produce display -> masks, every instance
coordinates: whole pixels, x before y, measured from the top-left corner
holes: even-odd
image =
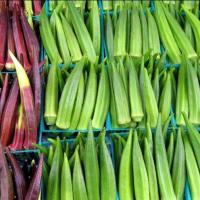
[[[151,12],[149,8],[136,4],[128,4],[121,7],[120,12],[118,9],[114,9],[112,18],[108,11],[105,15],[105,33],[107,54],[109,58],[118,57],[123,57],[127,55],[137,58],[139,58],[148,53],[152,55],[157,55],[158,59],[161,52],[161,46],[165,49],[171,63],[177,64],[181,64],[181,55],[184,55],[186,58],[196,60],[199,55],[199,29],[200,23],[198,19],[198,15],[196,15],[189,10],[187,6],[183,4],[181,8],[185,13],[186,17],[184,19],[179,10],[177,12],[174,4],[174,11],[159,1],[155,1],[155,11]]]
[[[160,62],[154,63],[153,57],[146,63],[143,57],[141,64],[134,63],[134,59],[127,56],[124,63],[121,59],[119,62],[111,61],[108,68],[111,88],[111,97],[110,110],[112,123],[113,127],[131,127],[136,126],[136,123],[139,123],[147,119],[149,122],[151,127],[155,127],[157,122],[158,112],[161,112],[163,117],[161,122],[165,123],[169,116],[170,112],[172,97],[171,75],[169,71],[164,70],[163,65],[163,60],[161,58]]]
[[[147,53],[151,52],[152,55],[160,55],[160,41],[158,33],[158,29],[154,18],[147,7],[147,14],[145,17],[144,9],[142,6],[138,7],[139,6],[124,6],[118,14],[118,10],[114,10],[112,17],[112,19],[108,11],[105,15],[105,37],[108,57],[112,59],[114,57],[123,57],[127,55],[127,54],[133,57],[140,58]]]
[[[24,68],[16,58],[10,50],[9,54],[13,62],[16,69],[16,76],[12,76],[7,74],[3,77],[2,75],[2,86],[0,102],[0,124],[1,142],[3,146],[10,146],[11,149],[16,150],[26,149],[33,148],[33,144],[37,142],[37,128],[40,122],[41,93],[39,66],[36,61],[33,69],[28,76]]]
[[[120,199],[132,199],[134,195],[136,199],[184,199],[184,190],[186,182],[186,178],[188,178],[192,199],[198,199],[199,195],[200,180],[199,161],[199,134],[184,115],[188,130],[187,132],[181,128],[177,130],[173,129],[169,132],[165,129],[162,128],[161,119],[161,114],[159,117],[155,133],[152,134],[149,124],[147,122],[145,133],[138,131],[134,131],[130,130],[127,141],[117,133],[113,135],[116,174]]]
[[[22,161],[12,155],[8,149],[6,149],[6,154],[4,154],[4,149],[0,143],[0,166],[1,170],[0,177],[1,182],[0,185],[0,195],[1,199],[7,199],[12,200],[17,198],[18,199],[38,199],[40,194],[40,190],[42,177],[43,162],[44,158],[43,154],[41,154],[39,159],[38,166],[36,166],[35,161],[36,160],[31,160],[32,164],[28,162],[24,164],[23,169],[21,167],[21,163]]]
[[[26,13],[28,18],[31,17],[33,16],[31,15],[35,15],[35,16],[40,14],[42,7],[42,1],[40,0],[32,0],[28,1],[24,0],[2,0],[0,3],[0,7],[5,6],[6,6],[10,9],[8,10],[12,10],[19,6],[19,7],[24,9],[25,13]]]
[[[35,62],[39,62],[40,47],[39,44],[37,37],[34,31],[31,27],[21,7],[17,7],[15,6],[9,13],[8,8],[9,7],[0,7],[0,26],[1,30],[6,30],[1,32],[1,39],[0,48],[1,52],[0,59],[0,68],[1,70],[5,68],[9,71],[10,71],[15,69],[14,64],[8,52],[10,51],[17,56],[18,59],[22,62],[24,67],[26,71],[30,71],[32,67],[32,65],[35,65]]]
[[[90,1],[55,0],[45,1],[2,0],[0,4],[0,26],[1,30],[0,57],[0,199],[5,200],[23,199],[38,200],[101,200],[154,200],[158,199],[169,200],[198,200],[200,195],[200,136],[200,65],[199,61],[200,53],[200,12],[199,1],[133,1],[129,0],[111,1],[98,0]]]
[[[55,140],[51,139],[49,140],[52,144],[46,149],[40,147],[42,152],[46,153],[47,160],[43,166],[43,180],[45,187],[46,195],[46,199],[88,199],[115,199],[116,195],[116,191],[115,174],[110,153],[106,144],[105,137],[105,131],[101,132],[97,140],[94,140],[94,136],[92,130],[88,131],[86,140],[80,133],[72,144],[71,142],[70,144],[65,142],[61,144],[59,137]]]
[[[97,63],[100,55],[101,43],[100,21],[99,14],[98,5],[96,1],[92,1],[91,6],[90,12],[86,15],[78,10],[72,2],[66,1],[64,4],[63,0],[61,4],[60,2],[53,11],[49,19],[47,18],[44,8],[41,14],[40,30],[40,34],[46,51],[52,63],[57,59],[59,63],[63,63],[67,67],[72,63],[79,61],[85,55],[91,63]]]
[[[79,11],[84,12],[86,10],[90,10],[92,7],[93,1],[88,0],[84,0],[82,1],[73,1],[73,2],[75,6]],[[50,12],[54,10],[55,8],[56,10],[56,6],[63,6],[66,2],[66,1],[70,2],[71,0],[62,1],[52,0],[50,1],[49,2],[49,10]],[[96,2],[94,3],[98,2],[98,0],[93,0]]]
[[[140,0],[136,1],[132,0],[121,0],[117,1],[113,0],[106,1],[108,0],[102,0],[103,8],[103,10],[107,11],[108,10],[119,10],[124,7],[124,6],[129,5],[139,6],[141,4],[146,7],[150,6],[150,1],[148,0]]]
[[[59,68],[56,63],[53,63],[49,71],[46,87],[45,96],[45,109],[44,116],[46,124],[51,126],[55,126],[60,129],[83,130],[87,130],[90,119],[92,119],[92,127],[98,129],[103,129],[109,107],[110,99],[110,90],[108,77],[104,63],[97,65],[91,64],[87,65],[84,58],[76,64],[77,65],[70,72]]]

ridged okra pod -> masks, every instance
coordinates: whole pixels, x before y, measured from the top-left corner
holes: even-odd
[[[67,80],[62,93],[59,104],[58,114],[56,122],[57,127],[61,128],[62,129],[66,129],[70,127],[71,119],[72,114],[75,102],[75,100],[78,88],[79,81],[81,76],[85,60],[83,60],[85,59],[81,60],[73,70]]]

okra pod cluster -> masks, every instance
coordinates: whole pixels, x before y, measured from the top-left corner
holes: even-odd
[[[105,131],[103,131],[99,134],[98,139],[94,138],[94,132],[90,129],[88,133],[86,139],[82,134],[78,134],[76,138],[73,143],[63,142],[59,138],[52,140],[48,140],[52,143],[48,149],[47,147],[45,154],[48,159],[43,166],[47,166],[42,170],[49,169],[43,178],[43,180],[47,185],[45,193],[46,193],[46,199],[81,199],[99,199],[105,200],[107,199],[112,200],[116,198],[116,187],[115,174],[111,156],[109,150],[109,143],[106,143],[105,136]],[[41,149],[42,153],[45,150]]]
[[[84,58],[80,61],[79,61],[75,67],[68,71],[64,68],[60,69],[57,64],[53,64],[50,69],[47,82],[45,101],[45,111],[44,115],[45,119],[47,125],[57,125],[55,126],[60,129],[83,130],[87,130],[90,120],[92,120],[92,127],[98,129],[103,129],[110,103],[110,88],[108,76],[106,68],[104,63],[101,63],[98,67],[98,65],[91,64],[87,65],[86,61]],[[64,87],[63,87],[59,87],[60,83],[59,79],[63,79]],[[67,72],[67,77],[65,77],[65,72]],[[57,89],[62,88],[62,90]],[[60,72],[60,76],[58,75]]]
[[[125,127],[135,127],[136,125],[143,126],[144,122],[147,121],[149,122],[151,127],[156,127],[158,116],[158,112],[161,112],[162,116],[162,125],[166,122],[169,117],[171,111],[172,103],[172,82],[171,77],[173,74],[169,70],[165,70],[163,66],[162,59],[153,61],[155,60],[150,56],[150,60],[146,61],[142,57],[141,63],[138,64],[136,59],[132,59],[131,57],[126,57],[125,61],[117,61],[117,60],[110,62],[109,67],[109,73],[111,92],[111,99],[110,112],[112,124],[112,127],[116,128]]]
[[[46,14],[44,7],[41,14],[40,31],[41,36],[46,52],[49,57],[51,62],[53,63],[57,55],[58,63],[63,63],[67,68],[71,63],[75,63],[81,60],[84,56],[93,64],[97,63],[100,55],[101,45],[101,37],[100,22],[99,11],[97,1],[92,1],[90,9],[89,14],[85,15],[77,8],[75,2],[67,1],[60,1],[53,10],[49,20]]]

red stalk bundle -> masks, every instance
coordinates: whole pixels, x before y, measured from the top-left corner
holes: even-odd
[[[3,146],[6,146],[10,144],[11,143],[14,130],[16,121],[16,113],[18,101],[19,93],[19,88],[17,79],[15,79],[11,88],[5,107],[3,111],[1,127],[1,142]]]
[[[9,160],[12,166],[14,176],[16,192],[17,192],[17,199],[19,200],[23,200],[26,193],[26,181],[24,175],[24,174],[17,161],[12,155],[9,150],[10,149],[6,148],[6,152]]]
[[[12,24],[14,39],[18,60],[19,58],[21,62],[23,59],[23,64],[26,71],[30,71],[31,67],[31,66],[28,59],[27,51],[24,38],[23,35],[22,28],[20,23],[19,14],[18,16],[17,12],[15,8],[13,11],[13,17]]]
[[[39,15],[42,9],[41,2],[40,0],[33,0],[34,14],[35,15]]]
[[[11,19],[9,17],[8,22],[8,29],[7,44],[7,57],[5,66],[7,70],[13,70],[15,69],[14,64],[12,60],[9,55],[8,50],[8,49],[12,51],[14,54],[15,52],[15,50],[14,39],[12,25]]]
[[[3,82],[3,86],[1,94],[0,105],[0,125],[1,123],[1,119],[4,106],[8,93],[9,87],[9,75],[7,74],[6,73],[5,78]]]
[[[9,145],[9,148],[13,150],[19,150],[23,149],[23,145],[25,132],[24,119],[23,108],[21,104],[20,103],[19,109],[18,116],[15,127],[15,131],[13,140],[11,145]]]
[[[9,2],[9,10],[12,11],[17,8],[17,9],[22,7],[22,0],[8,0]]]
[[[26,17],[22,9],[21,10],[21,22],[25,39],[27,46],[28,51],[29,53],[29,57],[32,67],[33,76],[32,77],[34,95],[35,109],[36,113],[37,127],[39,124],[40,117],[41,99],[41,79],[39,69],[39,57],[40,49],[38,40],[35,33],[30,26]]]
[[[8,27],[7,29],[8,23],[8,12],[7,7],[0,9],[0,36],[1,40],[0,45],[0,70],[2,70],[4,68],[5,64],[6,51],[7,37],[7,31]]]
[[[24,37],[25,39],[28,52],[31,65],[35,64],[34,63],[35,57],[36,55],[37,61],[38,62],[39,62],[39,58],[40,48],[38,40],[35,33],[32,28],[31,28],[25,15],[23,9],[21,9],[21,16],[20,14],[21,21]]]
[[[14,198],[14,192],[12,179],[11,175],[6,158],[4,152],[4,150],[1,144],[0,145],[0,189],[1,199],[4,200],[13,200]]]
[[[40,191],[41,180],[42,176],[42,172],[44,156],[45,155],[41,154],[40,157],[39,163],[37,168],[32,179],[31,180],[28,190],[25,197],[25,200],[38,200],[39,195]]]
[[[37,125],[35,112],[33,95],[29,80],[24,68],[23,67],[16,58],[10,50],[9,53],[15,65],[17,75],[20,89],[21,99],[22,104],[24,112],[25,120],[25,136],[24,145],[23,145],[25,149],[28,148],[28,149],[31,148],[35,147],[33,145],[37,140]]]

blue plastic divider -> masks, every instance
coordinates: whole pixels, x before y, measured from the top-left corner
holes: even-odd
[[[185,191],[185,200],[192,200],[192,198],[189,186],[188,180],[186,180]]]

